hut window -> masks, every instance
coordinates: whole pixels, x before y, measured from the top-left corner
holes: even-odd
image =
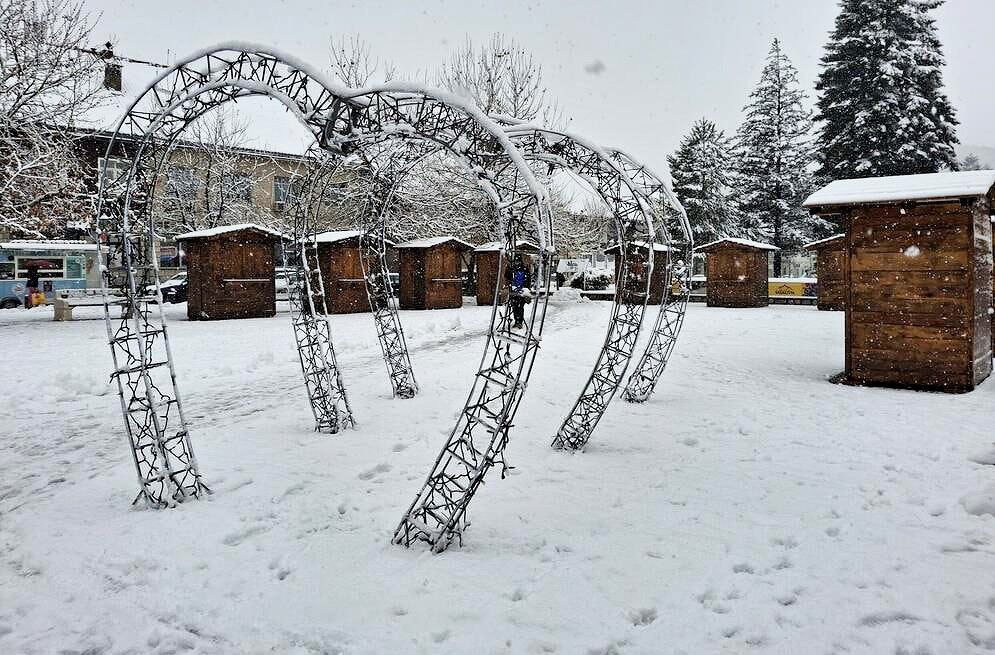
[[[273,186],[273,207],[274,211],[284,211],[290,201],[292,186],[291,178],[278,176],[274,177]]]

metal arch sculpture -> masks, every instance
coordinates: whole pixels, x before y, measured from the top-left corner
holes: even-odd
[[[585,180],[606,203],[614,218],[620,257],[617,267],[616,293],[604,342],[591,373],[577,399],[562,423],[552,443],[553,448],[575,450],[585,446],[622,382],[637,342],[649,294],[653,265],[654,243],[658,236],[654,226],[653,205],[645,200],[641,189],[609,153],[575,135],[529,125],[505,118],[506,130],[527,159],[547,164],[551,172],[555,167],[569,170]],[[634,250],[637,245],[647,246],[647,258],[639,257]]]
[[[691,291],[690,275],[692,271],[693,233],[685,210],[677,198],[662,179],[646,166],[621,150],[610,149],[609,154],[622,167],[648,200],[656,205],[666,215],[657,224],[663,242],[669,244],[668,261],[670,269],[659,311],[655,320],[650,338],[626,384],[623,397],[627,402],[638,403],[645,402],[653,392],[666,367],[682,328]],[[673,240],[669,233],[667,215],[672,216],[680,231],[679,239]],[[675,261],[675,254],[679,250],[681,258]]]
[[[293,222],[294,248],[289,258],[283,248],[284,267],[291,270],[288,280],[288,292],[291,309],[291,320],[306,389],[315,419],[316,431],[334,434],[344,428],[356,426],[332,343],[324,282],[320,268],[315,219],[318,209],[327,197],[340,161],[329,163],[330,158],[313,146],[309,151],[309,168],[304,183],[296,184],[288,210]]]
[[[255,44],[229,43],[195,53],[164,72],[131,106],[119,123],[107,150],[108,158],[129,146],[136,151],[123,198],[112,199],[108,188],[101,183],[97,230],[105,241],[105,318],[125,424],[141,488],[138,496],[154,507],[168,506],[208,491],[201,478],[183,415],[163,312],[153,312],[150,304],[161,300],[154,249],[155,230],[152,206],[156,182],[170,146],[188,124],[212,108],[246,96],[269,96],[281,101],[318,140],[323,149],[340,154],[357,147],[372,135],[394,135],[398,130],[410,138],[428,139],[453,150],[470,170],[479,171],[478,183],[497,204],[501,233],[510,250],[523,234],[530,234],[545,248],[551,245],[548,198],[506,136],[480,112],[454,98],[437,98],[422,89],[391,85],[363,91],[338,90],[299,61]],[[494,351],[493,369],[515,381],[514,402],[505,406],[504,440],[520,396],[519,380],[529,376],[546,304],[535,303],[525,335],[511,335],[495,307],[488,349]],[[525,186],[506,186],[484,174],[483,163],[497,156],[505,157]],[[295,332],[308,340],[299,347],[315,347],[334,355],[327,332],[312,332],[305,320]],[[119,290],[129,311],[116,327],[110,316],[111,290]],[[475,419],[471,427],[481,424],[491,399],[479,399],[465,408],[464,415]],[[333,357],[320,364],[328,386],[341,384]],[[155,103],[150,111],[135,109],[144,98]],[[307,305],[313,313],[314,289],[309,289]],[[309,260],[302,244],[301,267]],[[189,66],[200,59],[203,65],[198,70]],[[153,296],[144,291],[152,284],[156,290]],[[303,287],[307,288],[309,276],[304,274]],[[487,469],[484,461],[475,470]],[[504,348],[490,347],[500,341]]]

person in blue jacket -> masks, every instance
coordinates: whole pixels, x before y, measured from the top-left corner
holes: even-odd
[[[516,255],[506,271],[506,276],[510,288],[509,301],[513,313],[514,321],[512,329],[521,329],[524,325],[524,306],[531,301],[532,274],[522,255]]]

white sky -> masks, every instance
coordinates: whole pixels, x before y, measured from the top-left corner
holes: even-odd
[[[835,0],[583,0],[550,2],[455,0],[354,0],[322,2],[307,0],[168,0],[87,0],[88,7],[103,14],[94,34],[96,44],[112,36],[121,55],[163,61],[219,41],[238,39],[274,45],[322,68],[327,67],[329,38],[360,33],[380,58],[394,62],[401,72],[432,70],[469,36],[480,43],[496,31],[514,37],[544,64],[547,85],[571,120],[570,129],[604,145],[621,147],[663,172],[666,158],[694,119],[708,116],[731,134],[738,124],[742,107],[761,70],[772,37],[780,37],[811,97],[819,59],[838,8]],[[989,32],[995,23],[995,0],[950,0],[937,14],[948,62],[944,80],[961,121],[959,135],[963,144],[995,145],[995,122],[991,113],[995,92],[988,77],[995,46]],[[300,135],[290,118],[267,111],[254,127],[257,147],[285,147],[291,134]],[[598,61],[604,65],[601,74],[587,73],[584,68]]]

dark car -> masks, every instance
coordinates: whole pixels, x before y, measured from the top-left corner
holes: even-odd
[[[187,301],[188,291],[187,272],[181,272],[160,283],[159,287],[163,298],[163,303],[179,303]],[[154,295],[154,286],[147,286],[144,291],[148,295]]]

